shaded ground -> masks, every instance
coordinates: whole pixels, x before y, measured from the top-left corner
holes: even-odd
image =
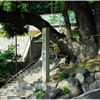
[[[12,68],[12,69],[8,75],[7,74],[6,79],[2,80],[0,80],[0,89],[6,82],[7,81],[8,81],[12,76],[16,74],[15,71],[15,62],[11,62],[10,64],[11,65],[7,67],[11,68]],[[18,72],[24,68],[28,65],[28,63],[22,62],[17,62],[17,72]]]
[[[99,67],[100,69],[100,58],[96,58],[94,59],[88,60],[82,63],[78,63],[74,68],[72,68],[73,64],[72,61],[69,65],[65,64],[65,66],[62,66],[61,69],[60,73],[59,73],[55,75],[51,76],[50,80],[52,81],[53,80],[56,82],[60,81],[59,78],[60,75],[65,72],[72,73],[76,73],[77,68],[81,66],[83,66],[88,70],[94,70],[94,69]]]

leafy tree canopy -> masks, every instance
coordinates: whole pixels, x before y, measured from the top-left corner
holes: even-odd
[[[51,5],[53,5],[56,3],[53,1],[5,1],[7,2],[3,1],[0,1],[0,7],[3,9],[7,11],[11,11],[24,12],[30,12],[31,13],[35,11],[36,12],[40,14],[43,14],[46,13],[44,14],[51,13]],[[54,10],[54,5],[53,7]]]

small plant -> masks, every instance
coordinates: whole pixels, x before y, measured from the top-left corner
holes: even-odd
[[[66,94],[70,91],[68,87],[66,86],[64,86],[61,90],[62,93],[65,94]]]
[[[34,95],[36,99],[40,98],[44,93],[40,91],[38,93],[37,91]]]
[[[81,66],[83,65],[81,64],[83,63],[79,62],[78,61],[77,68]]]
[[[67,72],[63,72],[65,73],[61,73],[59,76],[59,79],[62,80],[69,77],[69,73]]]
[[[77,28],[76,28],[72,31],[72,35],[75,39],[79,39],[79,34]]]
[[[91,62],[91,68],[94,68],[99,65],[97,62],[93,62],[92,64]]]

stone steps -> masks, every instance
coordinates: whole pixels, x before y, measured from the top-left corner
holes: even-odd
[[[31,66],[26,70],[14,78],[13,81],[9,82],[11,83],[6,84],[3,86],[2,87],[0,90],[0,99],[26,99],[31,95],[33,94],[34,86],[37,82],[42,81],[42,61],[41,60],[37,61],[33,66]],[[54,61],[53,59],[50,63],[50,66],[55,66],[53,65]]]

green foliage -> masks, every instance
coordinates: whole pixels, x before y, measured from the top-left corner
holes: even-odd
[[[77,67],[79,67],[83,64],[81,62],[78,62]]]
[[[53,0],[52,2],[50,1],[44,1],[46,2],[42,1],[40,2],[36,2],[37,5],[36,6],[34,9],[38,9],[38,13],[42,14],[46,13],[45,14],[51,13],[51,8],[50,10],[52,3],[53,5]]]
[[[79,39],[79,34],[77,28],[74,28],[73,32],[72,30],[72,35],[75,39]]]
[[[28,6],[30,6],[26,3],[22,2],[21,1],[19,6],[18,4],[18,9],[20,9],[20,12],[30,12],[28,10]]]
[[[71,10],[69,10],[68,13],[69,18],[71,23],[75,23],[76,19],[75,18],[74,12]]]
[[[14,48],[13,45],[9,45],[7,50],[3,52],[0,51],[0,79],[2,79],[6,77],[6,76],[10,71],[11,70],[7,67],[9,63],[7,60],[11,59],[13,54],[14,54],[14,50],[13,52]]]
[[[51,15],[50,18],[50,24],[57,24],[64,25],[65,24],[63,16],[61,14],[57,14],[55,15]]]
[[[66,94],[70,91],[68,87],[66,86],[64,86],[61,90],[62,93],[65,94]]]
[[[90,3],[94,3],[94,0],[86,0]]]
[[[51,13],[51,9],[50,9],[52,5],[53,9],[52,7],[53,10],[57,8],[58,9],[57,13],[58,11],[61,12],[58,10],[62,9],[62,6],[61,5],[64,3],[61,1],[57,2],[53,1],[6,1],[2,0],[1,2],[0,0],[0,4],[1,8],[2,8],[7,11],[11,11],[22,12],[31,12],[32,13],[34,11],[39,13],[40,14],[44,14],[45,13],[46,14]],[[58,6],[58,8],[56,7],[54,6]],[[60,5],[60,8],[59,6]]]
[[[58,76],[59,80],[62,80],[69,77],[69,73],[68,72],[64,72],[62,73]]]
[[[55,11],[62,12],[62,11],[64,7],[64,1],[55,1],[54,8]]]
[[[43,96],[44,93],[40,91],[38,93],[37,91],[34,95],[36,99],[41,98],[39,97]]]
[[[0,1],[0,5],[4,10],[8,11],[12,11],[12,6],[13,6],[11,2],[9,1],[3,2],[5,1]]]
[[[51,18],[50,17],[51,24],[55,24],[53,23],[57,22],[58,18],[56,15],[50,16]]]
[[[38,14],[43,14],[46,13],[44,14],[51,13],[51,9],[50,9],[52,4],[53,6],[54,4],[54,1],[0,1],[0,6],[3,6],[1,7],[7,11],[12,11],[27,12],[33,12],[34,11],[40,13]],[[54,10],[54,5],[53,7]]]
[[[100,66],[100,64],[96,62],[92,62],[90,67],[93,68],[97,67],[99,64]]]

